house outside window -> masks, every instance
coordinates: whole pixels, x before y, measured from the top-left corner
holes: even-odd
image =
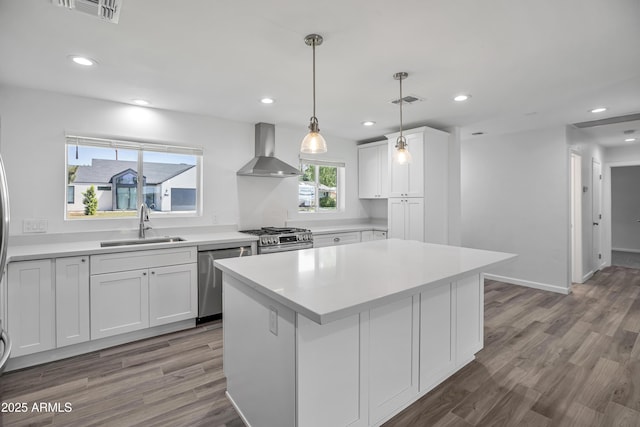
[[[298,211],[306,213],[325,213],[336,212],[344,210],[344,163],[338,162],[319,161],[314,159],[301,159],[300,169],[303,174],[299,177],[298,196]]]
[[[99,219],[137,216],[140,205],[144,202],[152,213],[165,216],[190,215],[200,215],[202,203],[201,198],[201,173],[202,149],[170,145],[108,140],[98,138],[67,136],[67,174],[66,219]],[[86,214],[85,205],[87,195],[97,199],[97,211],[92,214]]]

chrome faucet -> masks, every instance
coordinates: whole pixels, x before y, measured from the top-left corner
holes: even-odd
[[[145,224],[143,223],[149,221],[148,209],[146,205],[147,204],[142,203],[140,209],[139,230],[139,238],[144,239],[145,237],[145,230],[150,229],[153,227],[143,225]]]

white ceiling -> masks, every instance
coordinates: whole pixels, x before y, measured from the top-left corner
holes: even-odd
[[[439,127],[460,126],[464,138],[473,132],[498,133],[580,122],[640,112],[640,0],[542,0],[526,2],[502,0],[315,0],[124,0],[118,25],[52,5],[50,0],[0,0],[0,83],[43,89],[127,103],[136,98],[148,99],[156,108],[204,114],[253,123],[262,121],[291,126],[307,126],[312,108],[311,88],[312,50],[302,41],[307,33],[320,33],[325,42],[317,48],[317,113],[322,133],[366,141],[398,130],[399,110],[388,101],[398,97],[398,82],[391,78],[396,71],[409,72],[403,91],[426,100],[404,108],[405,127],[423,124]],[[99,66],[85,70],[67,60],[69,54],[82,54],[98,60]],[[467,103],[455,103],[452,96],[467,92],[473,95]],[[267,106],[257,102],[262,96],[273,96],[277,103]],[[602,104],[610,109],[597,116],[587,111]],[[378,122],[368,129],[360,123],[366,119]]]

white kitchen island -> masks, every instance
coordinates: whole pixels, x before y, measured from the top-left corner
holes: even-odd
[[[511,254],[393,239],[216,261],[223,273],[224,371],[227,378],[227,395],[247,425],[257,427],[359,426],[380,425],[474,359],[474,354],[483,347],[483,272],[516,257]]]

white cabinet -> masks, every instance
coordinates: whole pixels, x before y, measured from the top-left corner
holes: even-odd
[[[387,238],[387,231],[374,230],[373,233],[373,240],[386,240]]]
[[[359,198],[387,198],[389,187],[388,177],[389,171],[389,154],[387,141],[382,141],[378,142],[370,143],[358,146],[358,166],[359,188]]]
[[[92,275],[90,280],[91,292],[91,339],[96,339],[133,331],[149,327],[149,282],[147,269],[129,271]]]
[[[193,318],[197,317],[198,305],[197,280],[197,264],[185,264],[181,265],[154,268],[150,270],[149,283],[149,326],[155,326]]]
[[[320,234],[318,235],[314,234],[314,248],[341,245],[353,243],[357,243],[361,241],[361,236],[360,232],[340,232],[342,233]]]
[[[55,260],[55,272],[56,342],[56,348],[87,341],[91,338],[89,324],[90,320],[89,307],[89,260],[88,256],[60,258]]]
[[[365,230],[361,232],[361,242],[376,240],[382,240],[387,238],[387,233],[386,231],[374,230]]]
[[[389,177],[389,207],[390,237],[401,237],[402,232],[397,229],[393,230],[391,224],[391,198],[423,198],[422,225],[421,237],[415,239],[433,243],[448,244],[448,192],[449,134],[429,127],[421,127],[404,132],[412,158],[411,164],[399,165],[393,162],[393,154],[398,133],[387,135],[389,143],[390,172]]]
[[[398,238],[402,239],[424,241],[424,198],[389,198],[388,205],[388,234],[389,238]]]
[[[182,247],[178,248],[116,253],[91,256],[91,339],[101,338],[197,317],[197,251],[195,247]]]
[[[9,263],[7,280],[8,290],[8,321],[7,328],[13,344],[12,357],[21,356],[55,348],[54,284],[52,278],[52,263],[50,259],[43,260],[14,262]]]
[[[423,132],[417,133],[408,133],[404,135],[407,141],[409,151],[412,156],[412,162],[400,165],[393,161],[393,154],[395,147],[397,137],[389,139],[388,148],[390,162],[389,183],[389,197],[424,197],[424,147]]]

